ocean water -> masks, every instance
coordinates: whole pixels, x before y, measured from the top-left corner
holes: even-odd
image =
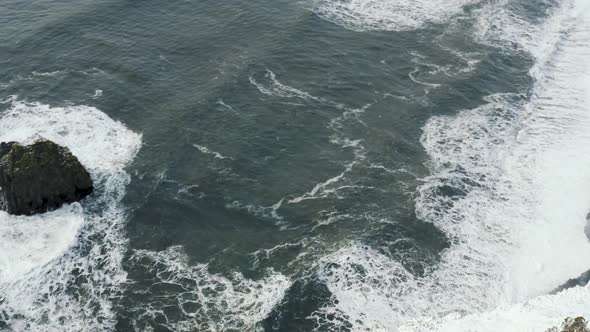
[[[559,288],[590,269],[590,241],[586,234],[590,197],[590,0],[377,0],[125,1],[5,0],[0,3],[0,141],[30,142],[43,137],[69,147],[91,173],[97,190],[85,200],[42,215],[21,218],[0,212],[0,331],[185,331],[210,332],[315,331],[320,332],[545,331],[570,316],[590,315],[590,285]]]

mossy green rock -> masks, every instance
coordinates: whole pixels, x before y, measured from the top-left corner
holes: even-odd
[[[0,144],[0,209],[16,215],[30,215],[56,209],[65,204],[81,200],[92,192],[93,184],[90,175],[75,156],[66,148],[46,140],[40,140],[30,145],[24,146],[13,142]]]
[[[588,322],[582,317],[578,317],[576,318],[566,318],[564,322],[562,323],[561,327],[555,327],[548,330],[545,332],[590,332],[590,328],[588,326]]]

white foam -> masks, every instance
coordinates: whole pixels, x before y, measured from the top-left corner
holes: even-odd
[[[200,151],[201,153],[211,155],[215,158],[218,159],[233,159],[229,157],[227,157],[215,151],[210,150],[210,149],[205,146],[200,145],[196,144],[193,144],[193,148],[194,147]]]
[[[84,70],[75,71],[67,69],[46,72],[42,72],[34,71],[27,75],[18,75],[7,82],[0,82],[0,88],[7,88],[13,86],[18,83],[25,82],[38,82],[46,80],[57,79],[63,78],[68,75],[76,74],[80,74],[88,76],[101,75],[108,75],[107,73],[95,67]]]
[[[120,202],[123,197],[129,178],[124,169],[133,159],[141,146],[141,137],[97,109],[85,106],[52,107],[44,104],[22,102],[12,98],[9,109],[0,113],[0,141],[18,141],[22,143],[29,143],[40,137],[52,140],[61,145],[68,146],[90,172],[95,184],[95,192],[84,201],[85,212],[77,202],[53,212],[29,217],[17,217],[0,212],[0,247],[0,296],[3,300],[2,309],[5,314],[2,318],[11,330],[52,331],[107,330],[113,326],[115,317],[112,311],[112,299],[120,284],[125,281],[126,275],[121,266],[126,241],[122,230],[125,214]]]
[[[142,145],[138,135],[132,133],[120,122],[112,120],[104,113],[93,107],[82,106],[52,107],[38,103],[17,102],[13,103],[10,109],[2,113],[2,122],[0,128],[0,140],[5,141],[13,140],[23,143],[30,143],[35,140],[41,138],[52,140],[61,145],[67,146],[78,158],[85,167],[95,171],[119,171],[130,162]]]
[[[236,110],[230,105],[226,103],[221,99],[220,98],[217,102],[217,104],[223,107],[223,108],[232,112],[235,114],[239,114],[240,113]]]
[[[34,71],[31,73],[35,76],[46,77],[52,77],[68,72],[66,71],[56,70],[58,71],[46,72],[40,72]]]
[[[363,0],[321,0],[316,3],[314,11],[317,15],[329,21],[349,29],[359,31],[376,30],[395,31],[416,30],[427,24],[444,22],[454,16],[462,13],[464,6],[480,2],[477,0]]]
[[[92,97],[93,99],[97,99],[103,96],[103,91],[99,89],[97,89]]]
[[[270,96],[276,96],[286,98],[299,98],[308,101],[313,101],[330,103],[325,99],[314,96],[306,92],[288,85],[281,83],[276,77],[275,73],[268,69],[267,68],[264,77],[265,82],[258,82],[252,75],[249,78],[250,83],[254,86],[263,94]]]
[[[256,215],[265,218],[269,218],[275,220],[277,225],[284,227],[285,225],[285,221],[282,216],[278,215],[278,211],[281,207],[284,201],[284,197],[276,203],[272,205],[268,206],[260,206],[260,205],[244,203],[239,201],[234,201],[226,205],[226,209],[231,209],[244,210],[253,215]]]
[[[163,325],[174,331],[189,331],[193,330],[204,331],[255,331],[257,324],[268,316],[273,308],[282,300],[286,291],[291,284],[290,280],[281,274],[269,270],[266,277],[260,280],[251,280],[236,272],[230,277],[209,273],[207,264],[200,264],[190,265],[188,257],[181,246],[173,246],[164,251],[157,252],[144,250],[136,251],[131,259],[141,264],[148,264],[149,269],[154,272],[159,283],[174,285],[184,291],[175,293],[157,294],[157,301],[146,306],[140,320],[133,323],[141,330],[145,329],[146,320],[152,320],[158,315],[164,315],[166,319]],[[166,303],[168,299],[173,299],[173,303],[178,306],[179,314],[169,318],[158,304],[162,302]]]
[[[525,51],[535,57],[538,64],[543,64],[555,49],[556,45],[562,38],[563,34],[568,28],[575,24],[575,20],[569,21],[562,19],[566,16],[570,15],[574,5],[574,0],[562,0],[560,6],[552,9],[548,16],[541,24],[535,23],[532,19],[514,11],[511,7],[513,2],[509,0],[496,0],[488,3],[476,11],[477,18],[474,33],[477,40],[484,44],[501,47],[505,52]]]
[[[530,73],[535,81],[531,98],[526,100],[520,95],[501,94],[488,97],[486,105],[451,116],[434,117],[425,125],[422,143],[430,157],[432,174],[420,188],[415,211],[421,219],[432,223],[448,236],[452,246],[442,253],[440,264],[426,268],[426,277],[416,278],[402,264],[375,250],[354,243],[323,259],[320,274],[334,296],[334,302],[312,315],[319,327],[339,324],[325,318],[334,315],[351,324],[354,331],[542,331],[558,324],[566,317],[590,313],[590,300],[587,287],[570,289],[556,295],[544,295],[590,268],[590,244],[584,233],[587,212],[590,208],[590,65],[590,1],[565,1],[539,26],[510,38],[533,56],[536,62]],[[442,186],[454,188],[455,195],[441,193]],[[529,40],[541,41],[530,45]]]
[[[569,289],[555,295],[540,296],[526,302],[500,307],[492,311],[479,314],[468,315],[460,318],[453,316],[446,317],[440,322],[420,323],[402,328],[401,332],[420,331],[458,332],[465,331],[494,332],[500,331],[513,332],[543,332],[553,327],[560,326],[566,317],[572,317],[587,316],[589,312],[590,287],[586,286]]]
[[[328,197],[328,196],[337,192],[341,187],[335,188],[332,185],[337,183],[344,179],[346,174],[351,170],[353,165],[351,163],[343,172],[338,175],[327,180],[321,183],[316,184],[310,191],[300,196],[290,199],[287,203],[299,203],[305,200],[315,199]]]
[[[342,104],[323,98],[314,96],[309,93],[280,82],[272,71],[267,69],[264,77],[266,82],[264,83],[257,81],[252,75],[249,79],[251,84],[258,88],[260,92],[266,95],[284,98],[298,98],[308,102],[316,102],[336,108],[343,111],[340,115],[332,119],[327,126],[333,133],[330,138],[330,142],[340,146],[344,149],[349,148],[353,150],[354,156],[354,160],[343,164],[344,168],[342,172],[317,184],[307,192],[300,195],[288,198],[287,203],[292,204],[296,204],[308,200],[322,199],[329,197],[340,197],[338,191],[357,187],[349,184],[346,176],[356,166],[365,159],[365,148],[361,139],[352,139],[347,136],[345,132],[345,123],[352,121],[357,122],[366,127],[368,127],[360,118],[363,113],[373,105],[368,103],[360,108],[350,108]],[[275,214],[277,209],[281,205],[283,200],[273,205]]]
[[[77,203],[42,216],[22,217],[9,216],[4,211],[0,211],[0,268],[0,281],[5,282],[18,280],[29,272],[45,265],[55,259],[60,257],[70,248],[72,241],[76,237],[84,219],[81,207]]]

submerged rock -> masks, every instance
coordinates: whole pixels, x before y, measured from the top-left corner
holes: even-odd
[[[68,148],[60,146],[50,141],[40,140],[30,145],[24,146],[14,142],[0,144],[0,209],[16,215],[28,215],[45,212],[59,208],[64,204],[81,200],[93,191],[93,184],[89,174],[76,157],[72,154]]]

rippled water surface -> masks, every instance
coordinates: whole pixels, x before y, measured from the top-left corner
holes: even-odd
[[[14,217],[0,211],[0,329],[4,331],[466,331],[544,331],[567,317],[590,313],[590,287],[581,286],[554,293],[555,289],[590,269],[590,244],[584,232],[590,201],[590,4],[588,0],[375,0],[127,1],[4,0],[0,5],[0,141],[30,142],[42,136],[69,147],[90,171],[97,190],[84,201],[35,217]]]

